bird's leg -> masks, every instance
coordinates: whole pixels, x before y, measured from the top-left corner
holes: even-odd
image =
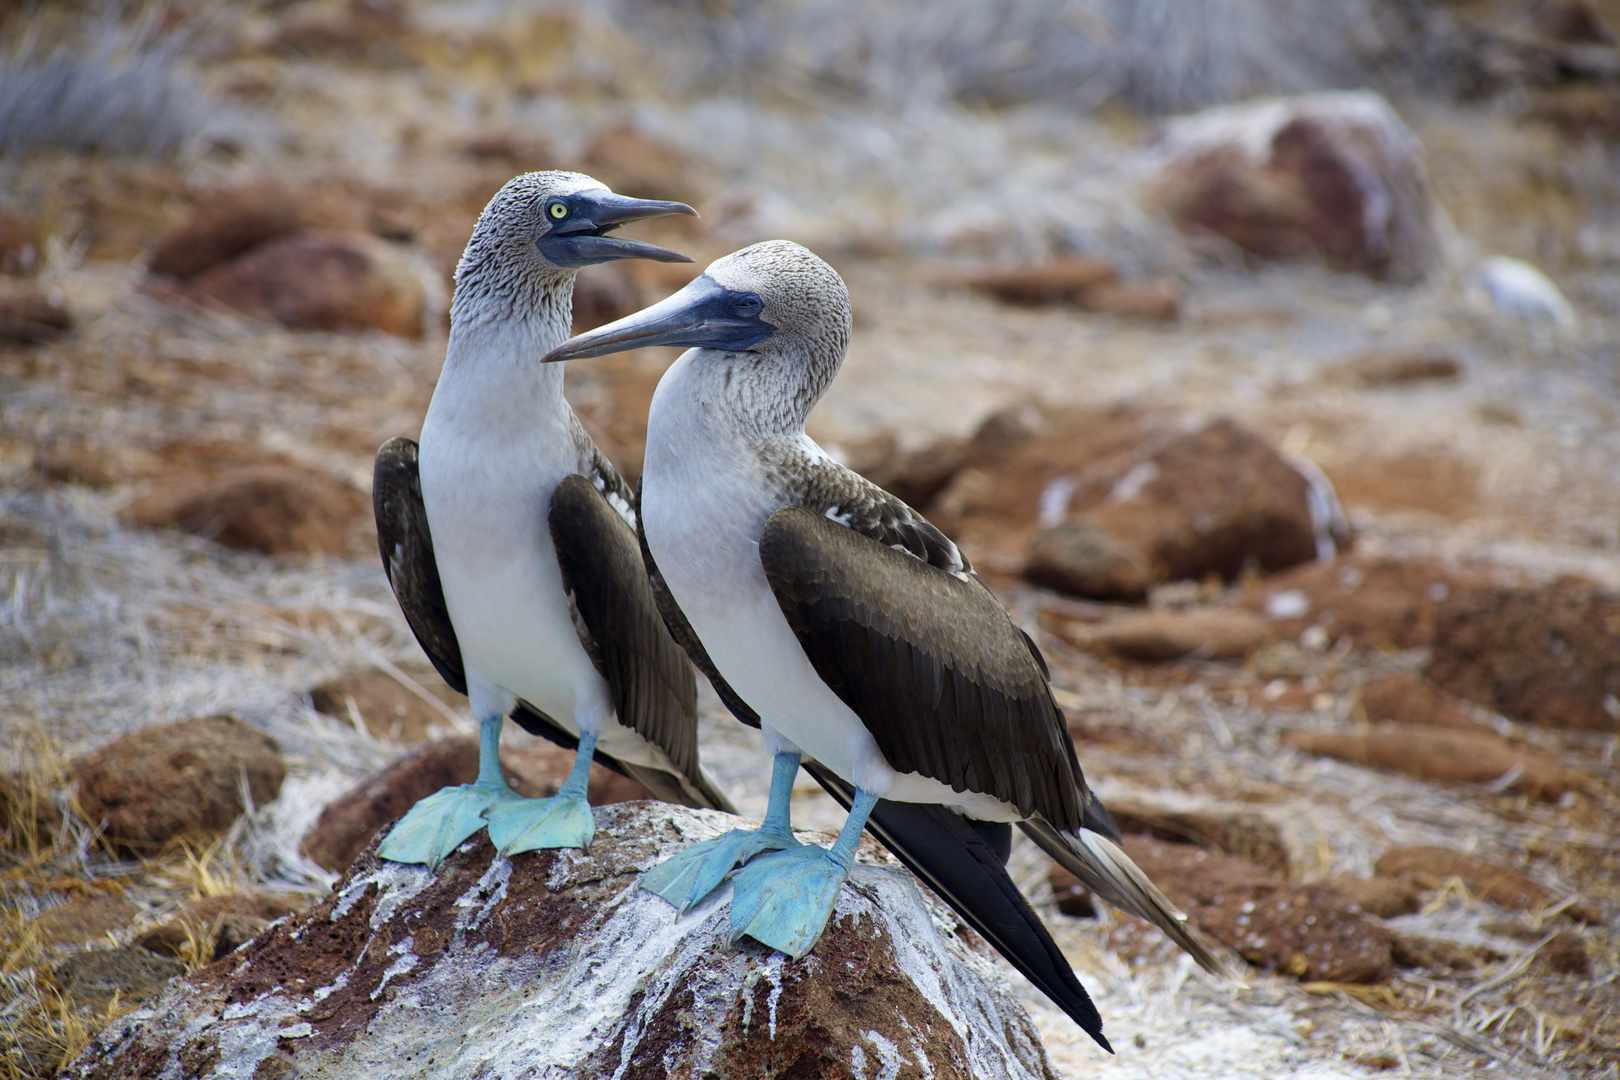
[[[379,854],[384,858],[396,862],[425,864],[434,869],[464,841],[484,825],[484,815],[492,805],[517,797],[504,782],[499,759],[499,741],[504,719],[497,713],[480,722],[479,776],[475,783],[447,787],[419,801],[395,826],[379,847]]]
[[[503,856],[532,850],[587,847],[594,835],[594,821],[587,798],[589,774],[598,737],[594,732],[582,731],[572,769],[555,796],[544,799],[510,799],[492,806],[486,813],[491,839]]]
[[[802,845],[767,855],[751,863],[735,877],[731,917],[733,940],[748,935],[797,959],[811,951],[830,918],[839,888],[848,876],[864,826],[878,797],[858,789],[844,826],[830,850],[816,845]]]
[[[715,890],[732,870],[763,852],[799,846],[791,830],[791,789],[799,767],[801,755],[795,752],[778,752],[773,759],[773,776],[766,815],[760,830],[734,829],[717,838],[695,844],[663,861],[643,875],[641,887],[660,895],[684,913]]]

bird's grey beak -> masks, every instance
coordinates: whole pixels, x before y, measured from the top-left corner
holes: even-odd
[[[665,300],[636,313],[576,337],[551,351],[542,361],[547,363],[602,355],[650,346],[699,347],[741,352],[766,338],[778,328],[761,318],[762,304],[757,294],[727,290],[705,273]]]
[[[688,256],[643,242],[606,235],[620,225],[649,218],[674,214],[698,216],[693,208],[681,202],[635,199],[603,190],[578,193],[569,200],[573,212],[566,222],[553,229],[537,241],[537,248],[547,260],[560,267],[575,268],[621,259],[638,258],[664,262],[692,262]]]

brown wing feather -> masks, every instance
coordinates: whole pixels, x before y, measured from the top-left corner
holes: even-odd
[[[430,529],[422,497],[418,466],[418,443],[398,436],[385,443],[379,450],[374,463],[373,499],[380,554],[389,583],[414,634],[441,677],[458,692],[466,693],[466,679],[458,641],[448,612],[434,556]]]
[[[760,538],[760,559],[783,612],[818,674],[865,723],[892,768],[937,779],[955,790],[988,794],[1016,806],[1022,816],[1038,815],[1064,831],[1077,831],[1090,798],[1065,725],[1027,640],[976,576],[947,571],[803,507],[788,507],[773,513]]]
[[[592,640],[589,650],[610,687],[618,720],[661,748],[687,785],[654,794],[692,805],[729,809],[729,803],[707,783],[698,766],[695,679],[685,653],[666,630],[641,560],[634,532],[601,491],[586,477],[570,474],[553,491],[548,521],[562,576],[580,621]]]

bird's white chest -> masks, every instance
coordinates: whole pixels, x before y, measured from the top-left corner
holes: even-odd
[[[468,671],[566,722],[573,717],[578,688],[600,678],[581,646],[573,626],[547,522],[551,493],[563,477],[578,470],[578,451],[561,408],[547,409],[543,399],[522,410],[478,401],[476,379],[471,387],[440,384],[424,423],[419,454],[419,471],[435,556],[449,612]]]
[[[672,369],[654,400],[643,478],[642,521],[650,550],[675,599],[725,680],[760,714],[762,721],[836,772],[870,790],[884,791],[894,779],[866,728],[815,673],[781,611],[759,561],[758,540],[766,522],[787,501],[741,438],[712,423],[701,402],[682,398],[678,370]],[[665,390],[674,375],[673,393]]]

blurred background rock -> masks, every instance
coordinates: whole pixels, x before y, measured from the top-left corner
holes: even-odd
[[[836,263],[856,298],[852,353],[810,427],[815,438],[948,528],[1045,652],[1082,761],[1142,860],[1203,927],[1253,965],[1244,988],[1189,977],[1156,934],[1101,911],[1032,848],[1017,847],[1012,867],[1101,1001],[1125,1077],[1166,1074],[1613,1076],[1620,1063],[1620,782],[1620,6],[1609,0],[931,0],[619,0],[496,4],[387,0],[0,4],[0,807],[4,817],[0,1054],[5,1076],[52,1076],[106,1022],[318,897],[409,789],[434,787],[468,765],[465,705],[425,665],[379,572],[366,497],[374,449],[390,435],[416,435],[442,359],[453,268],[480,208],[506,178],[532,168],[577,168],[635,196],[689,200],[704,214],[636,227],[697,265],[621,264],[582,273],[574,311],[581,330],[663,297],[716,256],[761,238],[799,239]],[[598,442],[630,476],[639,471],[647,407],[667,351],[573,364],[568,394]],[[749,813],[763,811],[764,755],[710,696],[703,717],[706,761]],[[1039,995],[1005,969],[1061,1076],[1089,1074],[1099,1058]],[[517,782],[542,792],[559,782],[557,755],[517,738],[504,761]],[[122,761],[185,788],[191,819],[110,765]],[[809,784],[795,795],[797,820],[826,827],[842,816]],[[601,775],[602,801],[638,798]],[[246,758],[223,769],[222,738]]]

